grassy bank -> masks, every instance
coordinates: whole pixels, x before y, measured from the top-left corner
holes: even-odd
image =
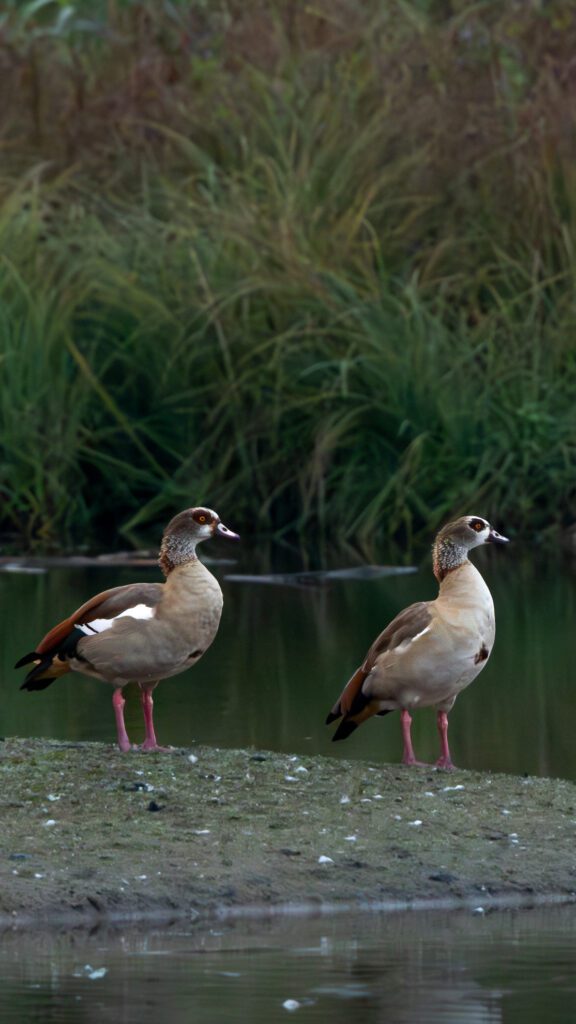
[[[512,530],[547,536],[576,515],[576,365],[574,279],[576,149],[571,79],[576,30],[570,4],[383,3],[321,0],[312,9],[290,0],[215,3],[103,2],[8,4],[0,41],[1,75],[11,101],[0,114],[3,155],[0,188],[1,481],[4,531],[32,546],[136,541],[183,505],[206,500],[241,530],[354,545],[368,554],[395,540],[408,552],[451,513],[474,509]]]

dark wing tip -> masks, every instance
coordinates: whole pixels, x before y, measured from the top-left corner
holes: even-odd
[[[331,740],[334,742],[346,739],[354,731],[358,728],[358,724],[349,718],[344,718],[338,727]]]
[[[339,739],[347,739],[349,735],[354,732],[355,729],[358,729],[358,722],[353,722],[352,719],[347,718],[343,718],[332,737],[332,742],[336,744]]]
[[[20,658],[14,666],[15,669],[19,668],[34,661],[39,659],[39,656],[37,652],[33,651]]]
[[[338,707],[338,709],[330,711],[325,720],[325,724],[328,725],[334,721],[341,717],[341,712]]]
[[[35,678],[27,678],[20,686],[19,690],[36,691],[43,690],[49,686],[54,682],[56,677],[44,677],[39,679]]]

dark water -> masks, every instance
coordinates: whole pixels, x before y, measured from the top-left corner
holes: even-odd
[[[566,1024],[576,1019],[576,911],[568,909],[499,913],[484,916],[468,911],[449,914],[349,915],[300,921],[293,919],[223,925],[197,934],[193,931],[104,933],[88,937],[79,934],[20,936],[6,935],[0,939],[0,1018],[4,1024],[25,1021],[104,1024],[155,1024],[159,1019],[173,1024],[217,1024],[237,1020],[268,1024],[287,1020],[373,1024]]]
[[[346,680],[363,657],[370,642],[398,610],[414,600],[435,596],[435,582],[427,564],[417,574],[364,581],[335,581],[326,587],[302,588],[224,583],[225,607],[218,638],[199,664],[187,673],[160,684],[156,694],[157,731],[160,742],[183,746],[198,742],[234,747],[251,745],[278,750],[389,761],[398,759],[401,747],[398,715],[370,721],[345,742],[332,745],[324,718]],[[450,738],[455,763],[465,767],[576,778],[576,749],[573,720],[576,636],[576,578],[565,565],[520,561],[514,550],[477,552],[476,561],[493,591],[497,617],[497,637],[494,652],[482,675],[459,698],[450,717]],[[152,569],[104,569],[82,570],[54,569],[42,575],[0,574],[1,640],[1,734],[115,741],[110,689],[105,685],[78,675],[65,677],[41,693],[19,692],[18,685],[24,674],[11,668],[18,657],[32,648],[44,632],[92,594],[110,586],[155,576]],[[438,753],[433,710],[423,710],[414,715],[413,735],[418,756],[429,761]],[[136,692],[127,692],[127,726],[134,742],[142,737],[141,714]],[[253,572],[248,554],[239,568]],[[220,579],[232,568],[214,567]]]
[[[431,1024],[441,1021],[457,1024],[568,1022],[576,1019],[576,908],[516,912],[343,916],[301,920],[291,919],[164,931],[0,937],[0,1020],[5,1024],[18,1021],[155,1023],[161,1017],[173,1024],[191,1021],[211,1024],[238,1019],[264,1024],[288,1019]],[[318,589],[224,583],[225,610],[218,638],[203,660],[187,674],[162,683],[157,691],[156,714],[160,741],[177,745],[244,746],[388,761],[400,755],[398,715],[371,721],[346,742],[333,746],[323,720],[340,689],[378,631],[408,602],[435,596],[434,580],[427,566],[419,574],[366,581],[339,581]],[[494,594],[497,614],[497,643],[486,670],[459,699],[451,716],[451,740],[455,763],[472,768],[576,777],[576,748],[573,733],[576,580],[566,565],[525,563],[508,551],[476,558]],[[79,676],[64,678],[42,693],[20,693],[13,663],[52,625],[98,589],[154,576],[151,570],[54,570],[37,576],[0,573],[2,734],[115,741],[111,694],[106,686]],[[433,759],[437,742],[432,710],[414,715],[414,743],[421,758]],[[139,704],[135,693],[128,694],[127,725],[134,741],[142,736]],[[253,571],[246,556],[238,569]]]

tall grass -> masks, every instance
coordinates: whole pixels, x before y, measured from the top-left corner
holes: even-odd
[[[474,509],[517,531],[549,535],[576,515],[576,387],[574,218],[575,142],[570,78],[576,33],[568,1],[553,4],[320,2],[311,9],[294,1],[165,3],[9,4],[3,31],[4,77],[18,92],[0,115],[5,160],[0,189],[3,528],[43,545],[136,540],[185,503],[207,501],[244,531],[348,545],[369,554],[394,539],[408,552],[450,513]]]

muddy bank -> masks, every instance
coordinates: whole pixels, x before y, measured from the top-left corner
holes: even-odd
[[[245,750],[183,749],[167,755],[122,754],[102,744],[10,739],[0,743],[0,925],[49,922],[90,923],[101,918],[195,916],[250,906],[360,904],[370,901],[473,901],[486,906],[504,899],[535,901],[544,895],[570,899],[576,891],[576,785],[566,781],[456,771],[452,773]]]

